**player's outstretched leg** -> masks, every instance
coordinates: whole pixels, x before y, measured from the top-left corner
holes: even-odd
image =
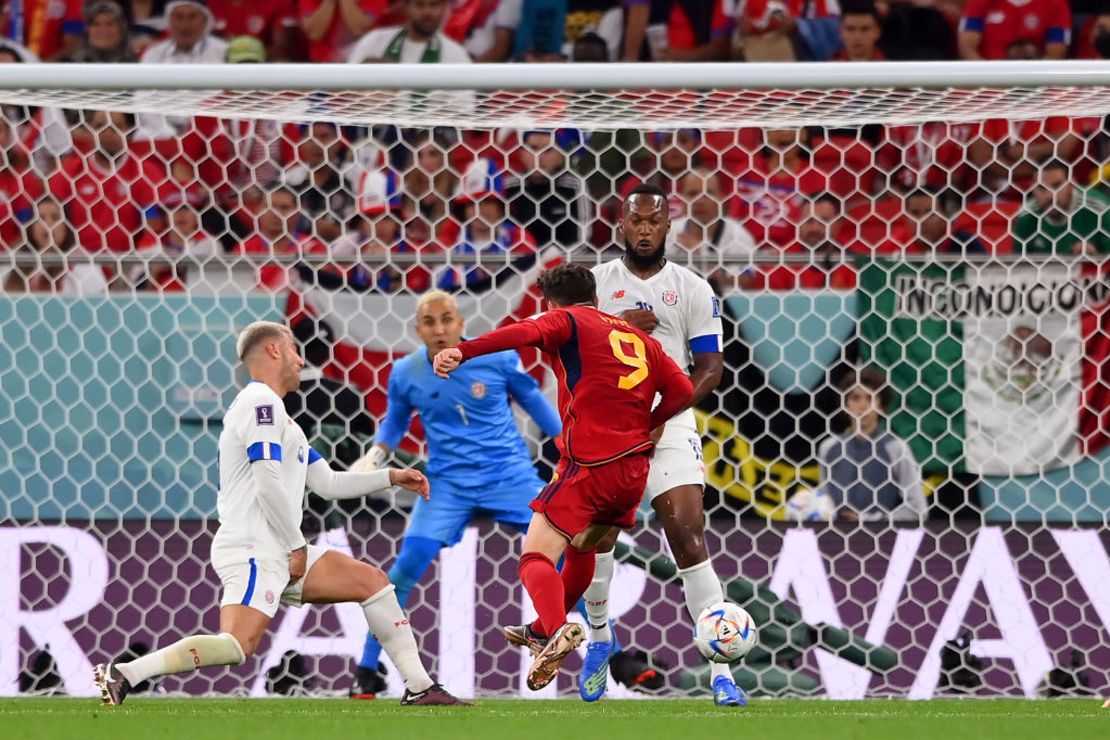
[[[106,705],[121,705],[132,687],[153,677],[190,671],[212,665],[238,665],[244,662],[248,654],[232,634],[225,632],[218,635],[196,635],[185,638],[167,647],[149,653],[130,662],[99,664],[94,667],[94,681],[101,693],[102,702]],[[258,612],[254,612],[263,619],[262,632],[270,618]]]
[[[652,502],[679,568],[687,608],[693,622],[706,607],[724,600],[723,589],[710,561],[704,538],[704,515],[702,486],[697,485],[682,485],[671,489],[656,497]],[[736,685],[728,665],[710,662],[714,702],[719,706],[742,706],[746,704],[744,692]]]
[[[395,589],[384,572],[377,568],[334,551],[328,551],[319,558],[306,576],[302,599],[303,603],[333,603],[356,602],[361,606],[369,629],[376,637],[404,680],[406,688],[401,704],[406,705],[470,705],[453,696],[431,679],[420,660],[419,651],[407,617],[401,608],[395,595]]]
[[[396,598],[401,607],[405,607],[412,590],[430,566],[443,545],[440,541],[420,536],[406,536],[402,541],[401,549],[396,561],[388,572],[389,581],[394,585]],[[381,645],[372,633],[368,631],[364,647],[363,655],[356,670],[356,675],[349,692],[350,697],[356,699],[373,699],[386,688],[386,682],[380,664]]]

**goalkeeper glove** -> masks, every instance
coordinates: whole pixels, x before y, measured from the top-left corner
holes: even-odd
[[[368,473],[377,470],[382,467],[387,457],[386,451],[382,448],[376,445],[371,447],[370,451],[354,463],[349,469],[353,472]]]

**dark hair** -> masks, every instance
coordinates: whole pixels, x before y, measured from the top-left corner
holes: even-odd
[[[831,204],[839,216],[843,211],[843,200],[838,196],[829,192],[822,192],[814,195],[810,199],[811,207],[823,202]]]
[[[650,183],[645,182],[637,185],[628,193],[624,200],[626,206],[638,195],[646,195],[655,196],[661,198],[666,202],[669,199],[667,194],[660,186]]]
[[[856,386],[861,386],[870,390],[878,399],[882,412],[888,411],[894,399],[893,391],[887,382],[886,376],[878,369],[867,366],[858,371],[849,371],[840,381],[838,385],[839,390],[846,393]]]
[[[1071,172],[1071,168],[1069,164],[1063,160],[1058,158],[1052,158],[1041,165],[1040,169],[1042,173],[1053,169],[1061,169],[1068,173],[1070,178]]]
[[[842,0],[840,10],[840,16],[843,18],[848,15],[871,15],[881,30],[883,23],[882,17],[877,8],[873,0]]]
[[[571,263],[558,265],[543,272],[537,280],[537,285],[547,300],[560,306],[569,306],[579,304],[594,304],[596,300],[596,280],[592,272],[585,266]]]
[[[591,58],[595,55],[600,57],[601,61],[607,62],[609,58],[609,54],[608,45],[604,38],[591,31],[580,36],[574,42],[571,55],[573,60],[579,60],[584,57]],[[591,50],[594,54],[590,54]]]

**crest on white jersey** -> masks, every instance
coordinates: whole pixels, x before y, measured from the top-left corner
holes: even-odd
[[[662,300],[665,305],[670,306],[675,306],[678,301],[678,292],[671,290],[667,290],[662,292]]]

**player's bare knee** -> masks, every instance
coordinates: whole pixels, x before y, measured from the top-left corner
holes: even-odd
[[[682,527],[677,533],[681,536],[670,539],[670,543],[678,568],[688,568],[708,559],[708,552],[705,544],[703,528],[692,528]]]
[[[359,582],[362,591],[359,595],[359,601],[366,600],[389,586],[390,582],[386,573],[378,567],[367,564],[362,565]]]

